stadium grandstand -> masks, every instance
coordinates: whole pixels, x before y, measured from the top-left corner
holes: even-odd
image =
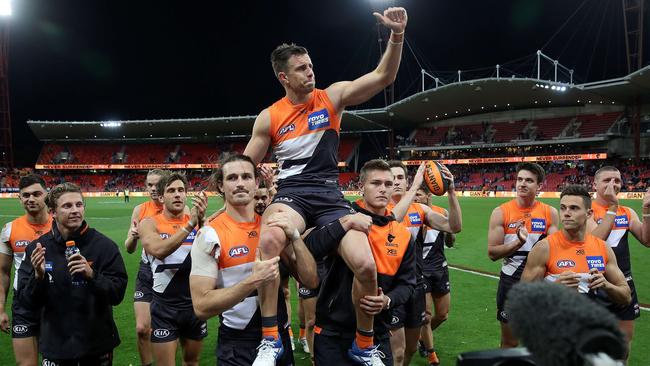
[[[431,74],[422,69],[422,91],[382,108],[347,111],[343,117],[339,158],[341,171],[340,184],[343,189],[354,189],[359,167],[365,161],[373,157],[399,158],[414,167],[422,160],[439,160],[451,166],[456,175],[457,185],[467,191],[511,191],[513,183],[512,171],[516,163],[524,159],[543,162],[550,172],[544,191],[559,191],[565,184],[578,182],[588,184],[597,166],[613,163],[625,167],[626,191],[644,190],[648,185],[647,161],[650,132],[650,68],[646,67],[621,78],[580,84],[555,79],[548,81],[539,73],[533,77],[494,77],[464,80],[460,79],[444,84],[439,79],[427,88],[426,82]],[[183,169],[189,174],[192,189],[204,189],[209,171],[222,153],[242,152],[250,135],[255,116],[226,116],[214,118],[110,121],[27,121],[28,125],[43,145],[33,168],[43,174],[50,184],[75,180],[88,192],[114,192],[126,189],[141,191],[145,170],[156,167]],[[17,177],[31,170],[29,168],[3,174],[2,186],[5,191],[15,190]],[[269,151],[264,162],[274,163],[273,153]],[[543,66],[544,58],[536,60]]]

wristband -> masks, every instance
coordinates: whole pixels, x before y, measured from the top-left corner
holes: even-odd
[[[393,41],[389,39],[388,43],[395,45],[399,45],[403,44],[403,41],[399,42],[393,42]]]
[[[616,212],[612,211],[609,211],[609,209],[606,213],[606,215],[611,215],[616,216]]]
[[[402,35],[406,32],[405,31],[404,29],[403,31],[398,33],[391,30],[391,33],[394,35]]]

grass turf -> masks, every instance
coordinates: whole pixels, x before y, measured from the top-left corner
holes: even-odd
[[[443,365],[453,365],[458,354],[466,351],[495,348],[499,345],[499,326],[495,318],[495,297],[497,280],[460,271],[450,270],[452,290],[452,301],[449,320],[435,332],[436,348]],[[501,262],[491,262],[487,256],[486,245],[488,219],[492,209],[508,199],[484,198],[460,198],[463,211],[463,231],[457,236],[456,247],[446,252],[450,264],[498,274]],[[86,218],[89,224],[114,240],[121,248],[128,228],[132,208],[145,199],[132,197],[131,203],[124,203],[120,197],[87,198]],[[136,340],[132,301],[134,278],[138,267],[139,253],[130,255],[122,249],[124,258],[130,278],[124,301],[114,309],[114,316],[123,342],[115,351],[114,365],[140,365],[136,345]],[[630,236],[630,246],[635,280],[640,302],[650,304],[650,252]],[[642,311],[642,317],[636,321],[636,329],[629,366],[647,365],[647,351],[650,347],[650,323],[647,312]],[[209,323],[209,336],[205,339],[200,365],[216,364],[214,354],[218,321],[213,318]],[[2,199],[0,203],[0,223],[3,224],[24,213],[17,199]],[[15,364],[11,348],[11,337],[6,334],[0,334],[0,365]],[[296,292],[292,290],[293,326],[294,336],[298,337],[297,304]],[[298,348],[295,353],[296,365],[309,365],[308,357]],[[212,197],[209,211],[215,210],[221,206],[221,200]],[[641,201],[623,201],[622,203],[639,211]],[[413,357],[412,365],[426,365],[426,361],[417,355]],[[446,207],[446,198],[436,198],[434,203]],[[558,200],[542,200],[557,207]],[[7,303],[11,304],[11,290]],[[10,310],[10,305],[5,308]]]

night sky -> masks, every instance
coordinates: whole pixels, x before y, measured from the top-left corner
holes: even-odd
[[[33,164],[40,145],[25,126],[27,119],[60,120],[110,120],[207,117],[256,114],[284,94],[273,75],[268,56],[274,47],[283,42],[294,42],[307,47],[314,62],[318,87],[325,88],[332,82],[354,78],[372,69],[379,58],[376,26],[372,11],[389,3],[405,7],[409,13],[406,48],[396,86],[397,99],[412,95],[420,86],[420,66],[443,77],[451,78],[455,71],[491,67],[498,63],[520,76],[532,76],[534,52],[539,49],[575,71],[578,83],[627,75],[623,20],[621,2],[608,0],[569,0],[461,1],[439,0],[382,1],[356,0],[289,1],[116,1],[14,0],[9,46],[9,72],[15,155],[25,164]],[[376,98],[359,108],[383,107],[383,98]],[[475,76],[489,76],[492,70],[478,70]],[[518,63],[507,62],[526,57]]]

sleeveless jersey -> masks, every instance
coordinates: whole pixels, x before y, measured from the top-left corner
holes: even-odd
[[[544,238],[548,235],[548,230],[552,223],[551,207],[541,202],[536,200],[532,206],[527,208],[523,208],[519,206],[516,200],[512,200],[500,206],[503,216],[504,244],[517,238],[516,228],[518,222],[524,221],[528,234],[527,240],[522,247],[510,255],[504,258],[502,267],[501,274],[510,277],[511,280],[519,281],[523,272],[528,254],[534,245],[540,240]]]
[[[154,201],[150,200],[140,205],[140,210],[138,220],[139,223],[144,219],[150,217],[160,214],[163,210],[163,205],[157,205]],[[143,263],[150,264],[151,260],[150,256],[148,256],[143,247],[141,255],[141,260]]]
[[[234,286],[251,275],[255,259],[255,255],[259,242],[259,234],[261,226],[261,216],[255,215],[255,222],[238,222],[232,219],[227,213],[223,213],[201,229],[197,235],[192,254],[197,260],[193,262],[192,275],[196,275],[210,277],[216,279],[216,288],[226,288]],[[220,316],[219,337],[226,337],[234,339],[259,339],[261,334],[261,314],[259,309],[257,291],[252,293],[230,309],[226,310]],[[288,324],[286,308],[282,291],[278,295],[278,324]]]
[[[4,254],[13,255],[15,272],[13,286],[15,291],[17,288],[18,270],[24,258],[27,245],[41,236],[51,230],[52,222],[51,215],[45,224],[33,224],[29,222],[27,214],[25,214],[8,223],[4,226],[0,235],[0,241],[9,245],[10,252]]]
[[[446,258],[444,252],[445,233],[429,227],[424,227],[425,232],[423,242],[423,250],[422,254],[423,262],[423,273],[426,275],[432,275],[435,271],[447,266]],[[430,205],[432,210],[442,215],[447,216],[446,209],[434,205]]]
[[[546,238],[549,244],[549,256],[546,265],[546,269],[545,279],[551,282],[555,282],[561,273],[567,271],[571,271],[581,275],[579,286],[579,292],[584,293],[589,293],[588,280],[590,276],[589,271],[593,268],[597,268],[600,272],[604,272],[608,261],[607,248],[607,244],[602,240],[588,233],[585,234],[584,241],[569,241],[562,231],[557,231]]]
[[[196,232],[195,228],[192,231],[178,248],[172,253],[163,259],[152,257],[151,267],[153,274],[153,293],[155,298],[166,304],[183,308],[191,308],[192,306],[189,284],[189,276],[191,268],[191,258],[190,253]],[[190,216],[185,214],[182,219],[170,219],[166,217],[162,213],[152,217],[155,223],[161,238],[166,239],[185,226],[190,220]]]
[[[632,277],[630,255],[628,241],[628,236],[630,225],[631,216],[629,207],[619,206],[617,211],[611,231],[606,241],[607,243],[612,249],[616,257],[618,266],[626,277],[627,278]],[[608,207],[601,205],[595,201],[592,204],[593,214],[593,218],[599,225],[606,214]]]
[[[293,105],[286,96],[269,107],[270,117],[270,132],[271,143],[279,165],[279,186],[301,187],[305,185],[321,185],[338,186],[338,153],[340,120],[325,90],[315,89],[312,93],[312,97],[306,104]]]

